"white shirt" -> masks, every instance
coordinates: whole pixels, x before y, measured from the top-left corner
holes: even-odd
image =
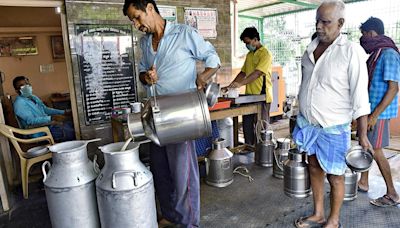
[[[325,50],[316,63],[314,57],[313,52],[317,47],[319,42],[318,38],[313,40],[308,46],[302,58],[302,81],[299,93],[299,106],[301,114],[312,124],[316,125],[320,125],[324,128],[349,123],[353,120],[370,113],[370,107],[368,95],[368,74],[366,61],[368,57],[360,45],[353,42],[348,41],[346,36],[340,34],[337,39]]]

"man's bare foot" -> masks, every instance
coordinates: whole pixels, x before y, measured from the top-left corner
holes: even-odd
[[[342,224],[341,226],[340,222],[335,224],[333,223],[328,223],[328,222],[323,226],[321,227],[326,228],[342,228]]]

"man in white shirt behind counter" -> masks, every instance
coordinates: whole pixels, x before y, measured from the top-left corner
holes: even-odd
[[[341,227],[339,220],[340,210],[344,196],[344,173],[346,168],[345,155],[350,146],[350,124],[353,118],[358,122],[359,143],[364,149],[371,148],[367,135],[367,118],[370,111],[368,96],[368,76],[366,64],[367,56],[361,46],[347,40],[346,36],[339,34],[344,22],[345,6],[342,0],[328,0],[322,2],[316,13],[316,27],[317,37],[308,46],[302,58],[302,81],[299,93],[299,100],[300,114],[297,119],[297,123],[293,133],[293,137],[300,151],[306,152],[308,156],[310,178],[314,203],[314,213],[307,217],[300,218],[295,221],[296,227],[310,227],[319,226],[332,228]],[[324,211],[324,184],[325,172],[331,188],[330,213],[326,219]]]

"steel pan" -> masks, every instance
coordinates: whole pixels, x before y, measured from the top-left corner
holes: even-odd
[[[353,146],[348,152],[346,156],[346,163],[348,167],[352,170],[356,172],[364,172],[368,170],[371,166],[373,161],[373,155],[371,151],[364,150],[362,147],[357,145],[358,146]]]

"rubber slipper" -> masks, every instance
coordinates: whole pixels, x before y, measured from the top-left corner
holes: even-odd
[[[364,189],[359,186],[357,188],[358,191],[364,193],[368,192],[368,189]]]
[[[370,201],[370,203],[376,206],[380,207],[384,207],[397,206],[400,202],[394,200],[389,196],[385,194],[385,195],[376,199]]]
[[[309,220],[307,220],[307,217],[301,217],[297,219],[296,220],[294,224],[297,228],[318,228],[322,227],[325,223],[325,221],[321,222],[321,223]]]
[[[338,226],[338,228],[343,228],[343,227],[339,221]],[[322,224],[325,225],[325,224],[326,223]],[[322,227],[323,227],[323,226],[322,225]]]

